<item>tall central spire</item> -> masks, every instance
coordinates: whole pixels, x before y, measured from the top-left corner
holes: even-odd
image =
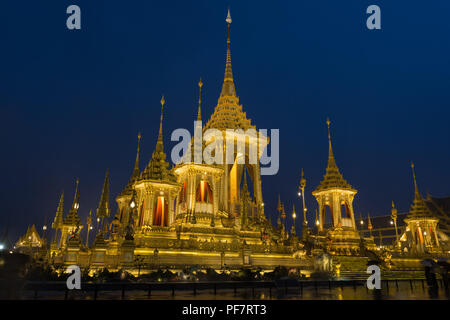
[[[225,71],[224,82],[222,88],[221,95],[219,96],[231,96],[235,97],[236,93],[234,84],[233,77],[231,62],[231,56],[230,43],[231,45],[230,36],[230,28],[232,20],[230,14],[230,10],[228,10],[228,14],[226,20],[228,27],[227,45],[226,66]]]

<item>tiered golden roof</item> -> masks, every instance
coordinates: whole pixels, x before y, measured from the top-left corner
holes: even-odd
[[[60,227],[63,223],[64,197],[64,190],[61,195],[54,220],[52,224],[52,228],[56,229]]]
[[[326,172],[323,179],[315,190],[315,192],[333,189],[343,189],[347,190],[356,191],[343,177],[339,170],[334,157],[332,147],[330,131],[330,121],[331,120],[327,119],[328,132],[329,148],[328,165],[326,169]]]
[[[34,224],[30,227],[28,227],[26,233],[21,237],[19,239],[16,244],[16,246],[21,247],[37,247],[35,246],[41,247],[44,243],[42,239],[39,235]]]
[[[77,178],[76,183],[76,188],[73,203],[71,208],[68,214],[65,218],[63,222],[64,225],[71,226],[76,226],[81,225],[81,220],[78,214],[79,200],[79,181]]]

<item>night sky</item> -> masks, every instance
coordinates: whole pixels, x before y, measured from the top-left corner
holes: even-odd
[[[413,196],[410,160],[414,160],[420,191],[437,196],[450,196],[450,125],[450,44],[449,1],[315,1],[99,1],[7,1],[0,3],[0,86],[1,134],[0,233],[8,226],[13,243],[34,222],[40,231],[43,224],[53,220],[61,190],[65,191],[65,215],[72,202],[76,176],[80,179],[80,213],[83,223],[89,210],[97,208],[106,169],[110,169],[112,214],[116,211],[115,197],[128,182],[134,163],[138,132],[142,132],[141,149],[141,170],[147,165],[155,146],[159,123],[161,94],[165,94],[164,135],[165,149],[167,154],[176,143],[170,141],[170,133],[177,128],[192,129],[197,110],[198,80],[203,79],[203,119],[209,119],[217,102],[224,74],[226,47],[226,14],[229,6],[232,14],[231,43],[233,70],[237,93],[247,115],[258,128],[280,128],[280,170],[276,176],[263,176],[262,184],[267,216],[276,217],[275,207],[279,192],[289,214],[293,203],[300,209],[300,202],[296,194],[302,166],[307,180],[307,205],[312,222],[316,203],[311,193],[325,174],[328,155],[326,117],[330,117],[334,152],[338,166],[345,179],[358,190],[354,203],[356,218],[369,212],[372,216],[389,214],[392,199],[401,213],[408,210]],[[82,30],[76,31],[66,29],[66,7],[72,4],[81,6]],[[375,3],[381,7],[382,30],[367,30],[366,25],[366,7]]]

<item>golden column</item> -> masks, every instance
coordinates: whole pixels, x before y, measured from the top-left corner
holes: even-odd
[[[302,197],[303,213],[303,217],[302,236],[304,238],[306,238],[308,234],[308,225],[307,227],[308,222],[306,218],[306,214],[307,210],[305,203],[305,192],[306,180],[304,177],[303,167],[301,170],[301,176],[299,188],[299,196]]]
[[[397,249],[401,246],[400,245],[398,237],[397,219],[397,210],[395,207],[394,201],[392,201],[391,217],[394,223],[396,238],[395,249]]]
[[[86,243],[86,247],[89,247],[89,233],[91,229],[92,231],[92,209],[91,211],[90,209],[89,214],[87,218],[87,232]]]

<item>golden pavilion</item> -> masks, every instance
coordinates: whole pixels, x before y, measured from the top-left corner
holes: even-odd
[[[375,245],[373,236],[366,237],[357,227],[353,205],[353,200],[357,192],[343,177],[337,165],[333,152],[329,119],[328,124],[328,163],[323,179],[313,192],[318,205],[314,227],[308,227],[306,215],[307,211],[303,196],[303,230],[301,239],[297,236],[294,228],[289,232],[285,226],[286,212],[283,204],[278,200],[278,219],[276,227],[266,218],[263,198],[259,161],[251,161],[250,149],[256,147],[258,160],[269,141],[267,137],[253,139],[236,132],[235,140],[245,140],[245,151],[223,149],[223,155],[231,154],[233,159],[222,164],[210,164],[204,160],[198,161],[199,152],[211,146],[214,139],[204,141],[193,138],[183,161],[173,166],[169,164],[163,145],[165,96],[160,99],[161,113],[155,148],[150,159],[142,171],[140,165],[140,134],[138,134],[136,159],[129,181],[116,198],[118,212],[111,217],[109,183],[109,172],[106,173],[98,207],[94,214],[90,212],[85,224],[86,240],[81,238],[82,222],[78,213],[79,203],[79,182],[77,178],[73,201],[68,214],[64,217],[64,192],[60,197],[52,227],[55,231],[48,247],[33,225],[19,241],[16,246],[44,248],[46,257],[50,264],[57,266],[77,265],[94,271],[99,269],[124,270],[134,273],[144,264],[147,271],[163,268],[178,270],[194,265],[204,268],[223,269],[258,268],[270,271],[281,265],[308,275],[315,270],[326,270],[341,275],[357,269],[364,274],[369,258],[377,257],[392,266],[405,267],[400,257],[390,264],[391,254],[385,254]],[[204,83],[200,80],[196,131],[204,132],[208,129],[214,129],[222,135],[227,136],[227,129],[256,129],[244,111],[237,94],[232,71],[230,29],[232,20],[228,10],[225,74],[217,104],[209,120],[202,126],[201,90]],[[412,236],[410,244],[411,250],[416,253],[449,254],[441,251],[436,229],[438,220],[429,215],[423,199],[418,191],[414,176],[416,192],[410,215],[405,221]],[[302,171],[299,193],[304,194],[306,182]],[[333,258],[333,264],[323,263],[325,254]],[[332,225],[325,225],[326,215],[331,218]],[[296,213],[293,207],[292,214],[295,225]],[[412,265],[419,268],[418,260],[414,260]]]

